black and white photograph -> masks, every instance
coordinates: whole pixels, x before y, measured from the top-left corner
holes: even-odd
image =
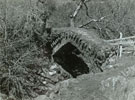
[[[0,0],[0,100],[135,100],[135,0]]]

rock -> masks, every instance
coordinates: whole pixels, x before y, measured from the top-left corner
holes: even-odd
[[[49,72],[49,76],[50,74],[51,76],[56,74],[56,71],[51,71],[53,72]]]
[[[6,100],[7,98],[8,97],[4,94],[0,93],[0,100]]]
[[[108,72],[99,73],[95,75],[84,75],[75,79],[70,79],[62,82],[58,84],[57,85],[55,89],[56,91],[54,92],[56,92],[52,99],[55,100],[135,100],[135,65],[134,65],[130,67],[120,68],[108,71]]]
[[[41,95],[34,99],[35,100],[50,100],[52,99],[48,99],[50,98],[45,95]]]
[[[57,64],[53,64],[50,68],[50,70],[53,70],[57,68],[58,67]]]

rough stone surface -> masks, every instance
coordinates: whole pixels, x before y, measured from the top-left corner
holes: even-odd
[[[39,96],[33,100],[51,100],[51,99],[44,95],[40,95],[42,96]]]
[[[135,100],[135,65],[127,66],[123,65],[126,64],[123,62],[122,66],[119,67],[115,69],[111,69],[105,72],[94,75],[91,74],[79,76],[77,79],[72,79],[66,80],[58,84],[57,85],[55,89],[55,93],[52,93],[51,98],[53,100]]]
[[[106,42],[104,40],[100,39],[98,35],[96,34],[97,32],[96,30],[92,29],[88,31],[88,30],[80,28],[53,28],[52,30],[51,37],[55,39],[52,39],[51,48],[52,46],[52,56],[55,62],[62,66],[63,67],[66,65],[69,69],[70,63],[67,63],[67,61],[72,60],[81,62],[82,60],[82,63],[78,64],[78,62],[75,62],[74,66],[70,67],[72,68],[76,66],[78,67],[75,69],[79,68],[79,64],[81,66],[88,66],[89,70],[89,72],[94,73],[101,72],[103,71],[100,67],[106,60],[112,52],[114,48]],[[78,75],[74,75],[75,77]],[[80,72],[82,71],[77,71]],[[84,72],[86,73],[85,70]],[[80,59],[77,59],[78,58]]]
[[[66,80],[57,84],[55,88],[54,86],[54,92],[49,95],[49,97],[48,97],[45,95],[38,96],[37,98],[33,99],[34,100],[135,100],[135,61],[135,57],[133,56],[131,57],[124,57],[121,59],[116,60],[116,62],[111,66],[116,66],[117,64],[117,67],[113,67],[101,73],[93,74],[87,74],[80,76],[75,79],[74,78]],[[11,100],[4,95],[5,94],[0,94],[0,100]],[[13,98],[12,100],[14,100]]]

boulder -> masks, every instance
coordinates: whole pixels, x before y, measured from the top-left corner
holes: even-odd
[[[69,79],[57,84],[56,88],[54,89],[55,91],[51,97],[51,99],[56,100],[135,100],[135,65],[131,66],[125,67],[122,68],[122,66],[119,68],[110,70],[106,72],[95,74],[96,75],[91,74],[79,76],[78,78],[74,79]]]

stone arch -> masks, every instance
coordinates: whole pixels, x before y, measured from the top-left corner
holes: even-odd
[[[105,61],[107,59],[108,55],[105,50],[107,49],[105,48],[111,48],[109,44],[106,43],[101,39],[97,36],[93,30],[92,31],[88,31],[83,29],[75,28],[74,29],[70,28],[62,28],[58,29],[54,29],[52,32],[53,35],[54,33],[57,37],[53,40],[51,45],[52,47],[52,57],[54,58],[55,62],[59,63],[63,68],[66,66],[68,66],[64,69],[68,68],[72,70],[68,70],[69,73],[72,74],[73,77],[75,77],[81,74],[83,74],[88,72],[93,73],[101,72],[103,71],[101,67],[101,66]],[[71,55],[74,56],[74,59],[78,59],[79,62],[80,60],[82,66],[84,69],[84,71],[82,67],[82,69],[82,73],[81,71],[79,72],[80,69],[81,69],[80,66],[79,65],[75,65],[78,66],[79,66],[77,69],[77,67],[73,69],[71,68],[74,67],[74,66],[70,67],[70,64],[64,65],[65,64],[60,64],[63,63],[59,60],[67,59],[66,60],[70,61],[71,64],[73,60],[68,60],[69,58],[71,59],[73,58],[70,58]],[[77,52],[76,55],[71,54],[75,51]],[[69,51],[69,55],[61,54],[64,53],[68,53]],[[75,70],[75,69],[78,70],[78,71],[76,74]],[[110,49],[108,49],[107,52],[109,51],[110,53]],[[102,50],[106,52],[101,52]],[[99,58],[103,58],[104,59],[99,59]],[[62,61],[66,63],[68,62]],[[86,72],[85,70],[86,68],[87,70]],[[65,49],[66,47],[67,51]],[[74,50],[71,49],[75,48],[74,49]],[[94,55],[99,55],[97,56]],[[72,64],[74,65],[76,64]],[[73,73],[74,71],[75,73]]]
[[[62,66],[62,68],[72,75],[73,77],[77,77],[78,75],[85,74],[89,73],[89,68],[87,64],[85,62],[80,56],[79,58],[79,54],[81,53],[77,47],[76,47],[71,43],[69,42],[67,43],[63,46],[53,55],[54,61],[58,63],[58,64]]]

